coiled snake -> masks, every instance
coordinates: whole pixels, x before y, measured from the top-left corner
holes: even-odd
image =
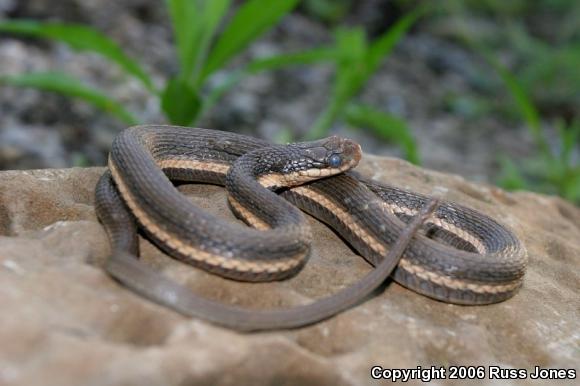
[[[361,158],[360,146],[352,141],[335,137],[317,141],[282,146],[235,133],[171,126],[146,125],[127,128],[114,139],[109,159],[109,168],[96,187],[96,210],[112,244],[112,252],[105,269],[125,285],[150,299],[187,315],[199,317],[239,330],[253,330],[295,327],[315,322],[355,304],[374,289],[390,274],[400,284],[422,294],[442,301],[459,304],[486,304],[502,301],[512,296],[522,284],[527,259],[525,251],[513,233],[486,215],[450,202],[436,202],[425,196],[364,179],[349,171]],[[282,279],[297,273],[308,259],[311,235],[304,217],[297,207],[330,225],[367,260],[377,267],[356,284],[313,304],[293,308],[255,311],[222,304],[200,297],[139,261],[137,226],[164,251],[179,259],[222,276],[238,280],[263,281]],[[244,227],[213,217],[195,206],[177,191],[170,180],[177,180],[227,185],[230,208],[251,227]],[[421,230],[410,244],[406,245],[423,221]]]

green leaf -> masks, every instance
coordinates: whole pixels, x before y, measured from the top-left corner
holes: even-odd
[[[234,16],[220,36],[209,56],[205,66],[202,72],[201,81],[205,78],[228,63],[231,59],[261,35],[276,24],[280,18],[290,11],[297,5],[299,0],[248,0],[239,8]]]
[[[286,67],[313,64],[323,62],[331,62],[336,61],[340,56],[334,48],[325,48],[317,48],[300,52],[286,54],[282,54],[264,58],[258,58],[249,63],[246,67],[246,71],[249,73],[256,73],[261,71],[274,70]]]
[[[201,13],[198,7],[198,1],[184,0],[167,0],[167,4],[172,23],[180,67],[180,71],[183,77],[188,77],[193,70],[196,53],[196,49],[199,45],[202,25],[201,20]]]
[[[409,127],[404,120],[390,114],[377,110],[372,107],[364,105],[353,105],[348,106],[346,113],[346,119],[349,124],[356,127],[368,128],[381,138],[396,143],[405,151],[406,157],[409,161],[415,164],[420,164],[420,158],[418,152],[417,145]]]
[[[360,64],[367,54],[368,46],[365,31],[360,27],[353,28],[341,28],[337,29],[335,36],[337,49],[340,54],[340,58],[341,64],[347,65]]]
[[[124,71],[140,80],[148,90],[154,91],[154,87],[151,80],[147,74],[136,61],[127,56],[119,46],[105,35],[94,29],[83,25],[55,23],[53,22],[45,23],[29,20],[17,20],[15,21],[4,21],[0,22],[0,31],[5,32],[43,38],[47,38],[63,42],[75,49],[81,51],[89,51],[94,52],[104,57],[120,66]]]
[[[337,60],[337,55],[336,50],[329,48],[319,48],[290,54],[284,54],[263,58],[258,58],[251,62],[242,70],[235,71],[231,72],[221,84],[211,90],[208,96],[204,100],[202,111],[199,116],[204,116],[220,99],[227,92],[245,78],[262,71],[274,70],[291,66],[312,64],[316,63]]]
[[[230,6],[231,0],[212,0],[204,2],[205,6],[203,14],[203,28],[200,40],[200,47],[196,56],[195,67],[193,76],[194,80],[197,84],[201,84],[201,72],[207,59],[210,44],[216,32],[218,26],[224,15]]]
[[[176,43],[180,65],[180,77],[184,79],[188,79],[194,84],[198,81],[200,73],[205,62],[209,45],[219,24],[230,5],[231,0],[167,0],[168,7],[172,22]]]
[[[202,102],[198,92],[194,89],[186,82],[180,79],[176,78],[170,80],[162,94],[161,99],[161,107],[172,124],[188,126],[197,118],[202,106]]]
[[[543,132],[541,126],[539,113],[524,89],[513,74],[495,58],[495,56],[484,47],[473,43],[475,47],[495,70],[511,95],[518,109],[537,145],[546,159],[554,158]]]
[[[364,32],[361,28],[342,28],[337,30],[336,37],[336,49],[339,56],[337,63],[337,69],[330,101],[327,107],[319,116],[310,131],[306,134],[306,139],[312,139],[325,136],[333,123],[343,112],[349,101],[359,93],[369,79],[377,70],[381,61],[391,50],[413,24],[429,8],[425,6],[419,8],[402,18],[384,34],[369,45]]]
[[[360,80],[364,73],[364,60],[368,47],[364,31],[360,28],[341,28],[336,31],[336,53],[337,57],[336,64],[337,68],[329,103],[325,109],[318,117],[313,125],[306,135],[304,139],[311,140],[326,136],[334,121],[342,114],[347,103],[357,92],[360,84]]]
[[[340,54],[340,60],[338,64],[336,79],[335,80],[333,93],[334,99],[338,105],[336,107],[342,110],[344,104],[358,92],[362,85],[365,74],[365,64],[364,60],[368,51],[368,45],[364,30],[361,28],[346,29],[339,29],[336,34],[337,48]]]
[[[528,126],[532,129],[535,136],[539,136],[541,131],[540,122],[540,115],[523,88],[520,85],[516,78],[502,64],[489,54],[488,57],[488,61],[495,69],[511,94],[523,117]]]
[[[572,160],[572,156],[574,152],[574,148],[579,146],[580,142],[580,120],[576,120],[572,122],[567,126],[563,121],[558,122],[556,127],[561,141],[561,146],[560,159],[563,164],[567,166],[571,164]]]
[[[29,87],[47,91],[55,92],[63,95],[80,99],[106,112],[115,116],[129,125],[133,125],[138,123],[137,119],[131,114],[118,102],[99,91],[82,84],[81,82],[62,73],[48,72],[50,73],[33,73],[15,76],[4,76],[0,77],[0,84],[4,84],[21,87]]]

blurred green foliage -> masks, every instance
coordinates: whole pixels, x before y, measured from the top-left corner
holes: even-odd
[[[419,18],[428,11],[429,7],[419,7],[402,17],[385,32],[370,42],[361,27],[340,27],[336,29],[334,42],[330,45],[299,52],[283,54],[254,60],[245,67],[230,74],[229,80],[212,94],[208,101],[207,106],[213,106],[225,92],[244,78],[261,71],[278,69],[290,66],[309,65],[323,62],[331,64],[335,70],[334,78],[328,104],[306,133],[305,139],[309,140],[327,136],[331,127],[339,121],[343,121],[354,127],[369,129],[381,139],[390,141],[402,148],[408,160],[416,164],[421,163],[416,143],[411,131],[404,120],[374,107],[357,103],[356,98],[379,68],[383,61]],[[295,140],[290,133],[285,133],[284,140]]]
[[[539,113],[513,74],[491,57],[487,59],[496,70],[509,91],[518,109],[530,132],[539,151],[537,156],[523,161],[523,165],[518,167],[508,157],[501,157],[500,162],[503,170],[498,181],[501,186],[512,190],[531,189],[547,193],[558,194],[571,201],[580,203],[580,163],[574,159],[574,151],[578,152],[578,146],[580,139],[580,120],[575,120],[568,124],[560,120],[555,123],[559,140],[555,145],[555,151],[547,140],[545,131],[543,129]]]
[[[347,108],[345,114],[347,122],[351,125],[357,127],[366,127],[371,128],[376,134],[381,139],[395,143],[404,150],[406,159],[413,163],[420,164],[420,157],[415,139],[412,134],[412,132],[404,120],[393,115],[381,111],[366,105],[359,105],[352,102]]]
[[[336,120],[345,119],[350,125],[368,128],[384,139],[390,140],[402,146],[409,161],[418,164],[420,160],[415,141],[408,127],[403,120],[369,106],[358,105],[355,101],[356,97],[379,68],[383,60],[417,20],[426,12],[427,8],[421,6],[401,18],[385,32],[372,41],[368,41],[363,28],[339,28],[336,33],[334,49],[336,53],[334,82],[328,106],[320,115],[308,133],[308,138],[316,138],[325,136],[332,125]]]
[[[499,160],[501,171],[497,182],[508,190],[524,189],[559,195],[573,202],[580,203],[580,25],[580,2],[569,0],[510,1],[506,2],[497,0],[467,1],[450,0],[445,2],[448,15],[458,21],[455,38],[482,56],[498,76],[511,101],[489,102],[484,99],[467,99],[467,106],[459,106],[455,100],[453,107],[471,108],[471,112],[489,112],[495,108],[497,112],[505,114],[507,119],[519,119],[524,122],[537,149],[536,155],[516,162],[506,155],[500,155]],[[510,65],[503,64],[507,55]],[[485,28],[486,22],[494,28]],[[471,28],[477,24],[481,28]]]
[[[46,72],[38,73],[36,72],[17,76],[4,76],[0,77],[0,84],[5,84],[20,87],[30,87],[46,91],[54,92],[71,97],[83,100],[129,124],[135,124],[139,121],[119,103],[115,101],[103,92],[90,87],[84,84],[78,80],[63,73],[53,72]]]
[[[65,43],[77,50],[97,53],[140,81],[146,89],[157,97],[162,110],[172,124],[191,125],[216,104],[224,93],[245,77],[260,71],[271,70],[294,65],[309,65],[322,62],[332,63],[337,71],[328,107],[322,112],[307,135],[308,139],[325,136],[336,121],[344,120],[353,126],[369,128],[380,137],[400,145],[411,162],[419,163],[419,156],[413,136],[404,121],[372,107],[353,103],[355,98],[396,44],[424,11],[422,7],[403,17],[384,34],[371,42],[367,41],[364,30],[359,27],[337,29],[333,46],[254,60],[237,70],[232,70],[224,83],[204,93],[207,78],[225,66],[259,36],[272,27],[288,12],[298,4],[300,0],[248,0],[238,7],[234,15],[223,24],[231,4],[231,0],[166,0],[174,33],[179,70],[178,74],[168,79],[162,89],[157,89],[148,74],[137,61],[131,58],[110,38],[96,30],[84,25],[18,20],[0,22],[0,32],[50,39]],[[102,91],[89,86],[66,74],[50,72],[46,73],[31,73],[14,76],[0,76],[0,84],[36,88],[83,100],[115,116],[128,124],[140,123],[123,105]],[[334,22],[343,17],[353,2],[345,0],[336,1],[312,0],[305,2],[306,9]]]
[[[580,68],[580,2],[573,0],[549,0],[504,2],[496,0],[473,1],[475,0],[461,1],[447,1],[451,14],[463,22],[457,32],[462,40],[466,39],[496,52],[501,52],[510,61],[510,65],[517,74],[518,81],[544,116],[573,109],[577,115],[580,102],[580,72],[576,69]],[[567,113],[567,120],[572,113]]]
[[[335,64],[336,71],[331,99],[329,105],[319,118],[310,133],[311,137],[318,137],[324,135],[333,121],[337,118],[351,99],[358,95],[365,85],[378,69],[384,59],[392,50],[397,43],[405,34],[426,8],[421,8],[406,15],[396,22],[393,26],[380,36],[369,42],[363,29],[359,27],[349,28],[339,28],[336,33],[334,49],[337,53]]]
[[[353,0],[305,0],[303,3],[303,7],[308,15],[329,24],[336,24],[342,20],[347,15],[353,4]]]
[[[158,88],[138,61],[131,58],[114,42],[102,33],[84,25],[18,20],[0,22],[0,32],[50,39],[64,42],[75,49],[99,54],[139,81],[144,88],[156,96],[168,120],[173,124],[191,125],[216,104],[226,92],[244,78],[261,71],[269,71],[289,66],[325,64],[333,66],[334,76],[327,106],[319,115],[306,135],[307,139],[325,136],[337,122],[368,129],[380,138],[395,143],[403,149],[408,160],[419,164],[420,156],[412,132],[405,121],[378,108],[359,103],[358,96],[396,44],[428,10],[434,16],[426,20],[442,18],[451,37],[485,59],[489,71],[477,82],[482,91],[481,95],[448,95],[444,102],[451,112],[470,118],[482,117],[488,113],[503,114],[506,120],[520,120],[525,123],[538,151],[536,155],[517,163],[504,154],[497,159],[501,167],[498,183],[507,189],[527,189],[558,194],[580,204],[580,70],[580,2],[573,0],[464,0],[444,0],[436,3],[414,0],[397,0],[398,8],[409,10],[380,36],[369,39],[362,26],[345,27],[339,24],[353,7],[353,0],[247,0],[233,11],[232,0],[166,0],[173,27],[179,71]],[[227,72],[227,79],[217,87],[209,88],[207,79],[226,66],[252,42],[273,26],[300,3],[303,11],[329,25],[337,25],[332,44],[308,50],[255,59]],[[132,125],[138,121],[124,106],[107,94],[63,73],[31,73],[15,76],[0,76],[0,83],[52,91],[83,100]],[[498,96],[498,87],[502,87],[504,96]],[[497,82],[489,82],[495,73]]]
[[[120,67],[125,73],[138,79],[146,89],[157,97],[161,107],[170,122],[174,124],[187,125],[194,123],[207,108],[204,102],[216,100],[203,93],[207,78],[225,66],[252,42],[276,24],[282,17],[296,6],[299,0],[249,0],[243,3],[224,24],[232,0],[166,0],[174,32],[177,55],[180,66],[178,74],[170,78],[161,89],[157,89],[146,72],[137,61],[125,54],[121,47],[101,32],[83,25],[25,20],[8,20],[0,22],[0,32],[50,39],[65,43],[77,50],[95,52]],[[102,91],[93,88],[63,73],[30,73],[14,76],[0,76],[0,83],[25,87],[33,87],[81,99],[114,115],[130,125],[139,121],[117,101]]]

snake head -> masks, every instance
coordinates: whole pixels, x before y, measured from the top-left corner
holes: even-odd
[[[317,179],[338,174],[356,166],[360,160],[362,155],[360,145],[353,141],[336,136],[332,136],[321,140],[260,148],[241,156],[234,164],[228,173],[227,181],[232,182],[242,178],[244,173],[255,177],[261,185],[270,189],[295,186]]]
[[[309,180],[338,174],[356,166],[361,159],[362,153],[360,145],[354,141],[336,136],[332,136],[324,139],[314,141],[298,143],[290,145],[296,147],[295,156],[292,161],[287,164],[285,168],[287,173],[293,172],[306,181]]]

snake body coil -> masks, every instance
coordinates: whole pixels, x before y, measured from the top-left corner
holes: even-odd
[[[489,217],[459,205],[443,201],[425,223],[421,232],[407,248],[397,267],[391,249],[405,249],[395,243],[407,227],[418,227],[420,223],[412,219],[430,202],[427,197],[362,179],[353,173],[338,174],[356,166],[361,156],[358,144],[335,137],[314,142],[284,146],[274,146],[262,140],[227,132],[171,126],[137,126],[123,131],[114,141],[109,160],[109,171],[101,178],[96,191],[96,210],[111,240],[113,251],[107,265],[108,272],[126,285],[151,299],[189,315],[199,316],[220,324],[244,330],[293,327],[313,322],[355,303],[371,283],[379,282],[393,270],[394,279],[408,288],[436,299],[459,304],[485,304],[506,300],[520,288],[525,270],[526,254],[516,237],[508,230]],[[194,265],[229,278],[253,281],[276,280],[295,274],[304,264],[309,253],[310,233],[303,215],[291,203],[330,225],[372,264],[378,267],[354,286],[311,306],[269,311],[252,311],[224,305],[201,298],[138,261],[137,223],[158,246],[173,256]],[[236,214],[255,229],[241,227],[215,218],[193,205],[175,189],[170,180],[177,180],[227,185],[230,205]],[[288,187],[281,192],[282,199],[272,191]]]

